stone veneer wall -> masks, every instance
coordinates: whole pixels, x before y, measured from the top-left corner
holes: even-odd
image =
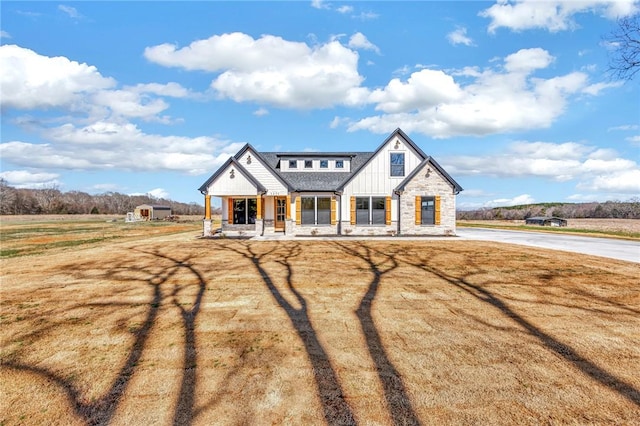
[[[405,187],[404,192],[400,195],[401,226],[401,235],[455,235],[456,227],[456,214],[455,197],[452,187],[446,179],[437,172],[434,167],[428,167],[431,171],[427,178],[427,167],[419,172]],[[441,203],[440,207],[441,213],[441,218],[440,225],[415,225],[415,200],[416,196],[440,196]]]
[[[337,225],[297,225],[294,220],[287,220],[285,233],[288,235],[311,236],[320,236],[325,235],[329,236],[331,235],[335,236],[337,233]]]
[[[342,221],[342,235],[361,236],[392,236],[396,235],[398,230],[397,221],[392,220],[390,225],[351,225],[349,221]]]

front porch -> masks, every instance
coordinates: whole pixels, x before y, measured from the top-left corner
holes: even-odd
[[[211,196],[207,195],[205,199],[205,215],[204,236],[213,236],[216,231],[225,236],[240,237],[285,234],[291,226],[287,219],[290,215],[290,202],[288,196],[263,196],[259,195],[251,196],[244,195],[220,196],[222,211],[221,226],[219,230],[212,229],[210,213],[208,217],[206,212],[210,210]]]

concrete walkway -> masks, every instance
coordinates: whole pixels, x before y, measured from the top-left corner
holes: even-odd
[[[392,241],[457,239],[468,240],[488,241],[513,244],[593,255],[620,260],[640,263],[640,242],[627,240],[550,233],[538,232],[503,230],[479,228],[457,228],[457,237],[428,236],[418,237],[356,236],[340,237],[325,236],[313,237],[294,237],[295,240],[333,240],[337,239],[352,240],[388,240]],[[251,240],[291,240],[292,237],[281,234],[252,237]]]

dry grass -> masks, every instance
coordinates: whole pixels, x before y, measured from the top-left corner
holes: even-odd
[[[2,274],[1,339],[2,347],[0,424],[261,424],[494,424],[640,424],[640,299],[637,264],[572,254],[478,242],[452,241],[291,241],[201,240],[189,232],[49,251],[44,255],[0,259]]]
[[[560,228],[536,226],[527,226],[528,229],[553,232],[566,232],[588,234],[591,232],[597,236],[616,237],[622,237],[630,239],[640,239],[640,219],[567,219],[567,227]],[[506,228],[525,227],[525,220],[460,220],[456,222],[460,227],[469,226],[476,226]]]

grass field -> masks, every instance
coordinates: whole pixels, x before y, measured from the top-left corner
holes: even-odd
[[[331,241],[199,240],[200,222],[179,224],[142,224],[112,232],[89,230],[67,233],[67,224],[32,223],[33,229],[60,228],[45,238],[85,239],[95,231],[118,236],[88,243],[46,247],[1,259],[1,307],[0,425],[147,424],[240,425],[305,424],[640,424],[640,301],[638,264],[568,253],[453,239],[421,241],[388,241],[341,239]],[[28,232],[30,224],[22,224],[22,238],[2,240],[18,248],[45,231]],[[92,226],[72,223],[69,228]]]
[[[634,240],[640,240],[640,219],[599,219],[589,218],[587,219],[568,219],[567,227],[554,227],[534,225],[526,225],[524,220],[460,220],[456,222],[459,227],[475,227],[526,230],[540,232],[548,232],[578,234],[588,236],[616,238],[620,238]]]

